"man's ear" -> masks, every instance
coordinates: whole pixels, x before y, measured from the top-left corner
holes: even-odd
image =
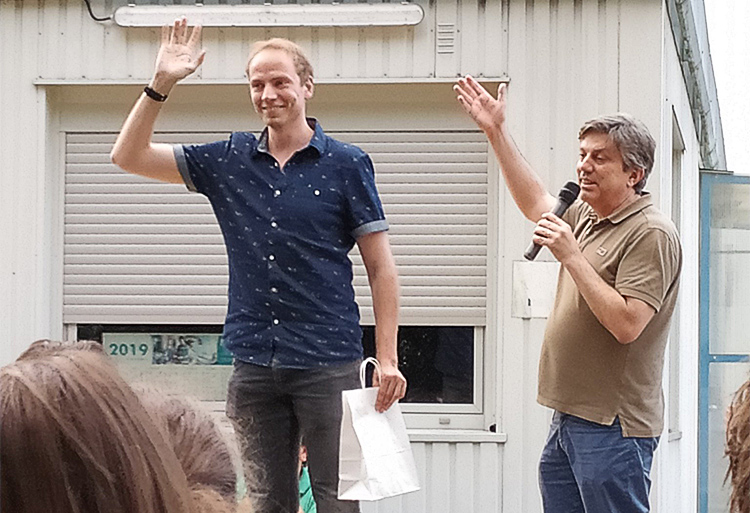
[[[307,79],[307,80],[305,84],[305,99],[308,100],[312,98],[314,90],[314,85],[313,78],[312,76]]]
[[[629,171],[629,176],[628,185],[632,188],[637,184],[644,178],[645,174],[645,170],[642,168],[631,168]]]

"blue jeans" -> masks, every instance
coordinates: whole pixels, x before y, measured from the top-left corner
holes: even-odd
[[[308,454],[308,464],[314,498],[320,513],[359,513],[358,501],[338,501],[338,457],[342,403],[341,390],[359,388],[359,361],[342,365],[301,370],[267,367],[236,361],[228,387],[227,414],[233,424],[242,448],[246,469],[247,489],[256,513],[297,513],[299,500],[298,469],[300,436],[304,436]]]
[[[541,455],[539,476],[541,491],[545,513],[649,513],[650,471],[654,452],[658,444],[658,438],[623,437],[619,419],[609,426],[599,424],[555,411],[546,445]]]

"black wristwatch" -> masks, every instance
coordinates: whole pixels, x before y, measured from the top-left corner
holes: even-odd
[[[149,86],[146,86],[144,89],[145,94],[150,98],[155,101],[160,102],[165,102],[169,95],[162,94],[157,92]]]

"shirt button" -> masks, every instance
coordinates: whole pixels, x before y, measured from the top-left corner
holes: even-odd
[[[275,255],[271,254],[272,255],[268,255],[270,256],[268,257],[270,261],[274,261],[275,259]]]
[[[278,225],[277,224],[274,220],[273,222],[272,220],[271,225],[273,228],[277,228]]]
[[[279,319],[273,319],[273,323],[274,325],[278,325],[279,323]]]
[[[271,289],[270,289],[272,293],[277,293],[278,291],[279,290],[275,287],[271,287]]]
[[[278,162],[274,162],[274,167],[278,167],[279,166]]]
[[[281,195],[281,191],[279,190],[275,190],[274,193],[274,197],[277,197]]]

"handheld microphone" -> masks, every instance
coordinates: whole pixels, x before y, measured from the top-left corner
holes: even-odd
[[[579,185],[573,181],[569,181],[563,186],[558,195],[558,200],[551,212],[552,213],[559,217],[567,210],[579,195],[580,189]],[[524,253],[524,257],[531,262],[535,259],[542,247],[536,243],[532,242]]]

